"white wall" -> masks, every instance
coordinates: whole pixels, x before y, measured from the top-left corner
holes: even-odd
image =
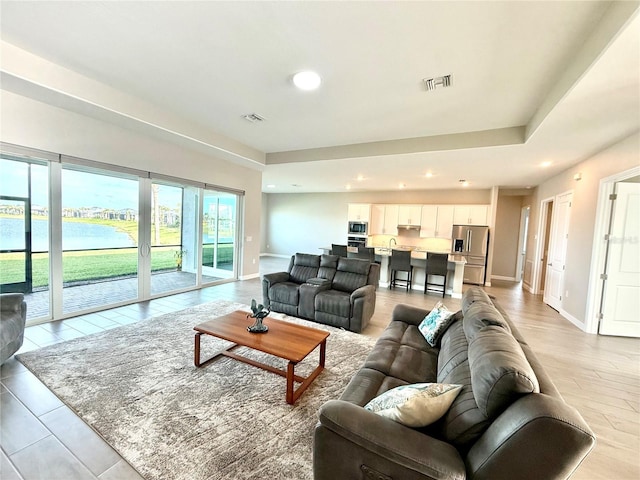
[[[252,242],[244,242],[242,263],[240,273],[242,277],[257,275],[259,270],[261,207],[261,172],[241,166],[148,136],[118,127],[112,124],[78,114],[2,90],[0,94],[0,112],[1,118],[0,141],[105,163],[158,173],[190,180],[209,183],[246,191],[244,203],[244,238],[251,236]]]
[[[530,220],[529,247],[535,247],[538,234],[541,201],[568,191],[573,191],[573,198],[570,221],[565,274],[565,283],[561,313],[583,328],[586,322],[587,298],[590,275],[590,266],[596,217],[596,208],[600,180],[611,175],[627,170],[640,164],[640,133],[636,133],[631,136],[610,147],[540,185],[535,193]],[[527,258],[533,260],[535,255],[535,248],[527,248]],[[574,181],[573,175],[580,172],[582,176],[581,181]]]
[[[490,190],[456,190],[435,190],[391,192],[326,193],[306,194],[267,194],[267,224],[264,230],[265,236],[262,252],[288,256],[297,252],[313,253],[318,254],[321,247],[330,247],[332,243],[346,244],[347,239],[348,203],[429,204],[490,204]]]

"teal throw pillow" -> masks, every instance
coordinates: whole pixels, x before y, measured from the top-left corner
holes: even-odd
[[[443,416],[448,410],[462,388],[463,385],[430,383],[419,383],[400,386],[389,390],[367,403],[364,408],[377,414],[410,427],[422,427],[432,424]]]
[[[454,316],[454,312],[449,311],[447,308],[442,302],[438,302],[427,316],[423,320],[418,327],[418,328],[431,347],[436,346],[440,338],[452,322],[458,318]]]

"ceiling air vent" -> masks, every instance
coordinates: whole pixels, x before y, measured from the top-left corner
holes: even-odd
[[[444,88],[451,86],[451,75],[440,76],[442,77],[427,78],[423,79],[424,84],[427,91],[431,91],[436,89],[436,87],[440,86]]]
[[[265,121],[265,118],[255,113],[250,113],[252,114],[247,114],[242,117],[243,118],[248,121],[252,123],[257,123]]]

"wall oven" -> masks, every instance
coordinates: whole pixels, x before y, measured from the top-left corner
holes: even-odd
[[[348,221],[348,235],[357,235],[368,236],[368,223],[360,221]]]
[[[366,246],[367,238],[365,237],[353,236],[349,236],[347,245],[350,247],[364,247]]]

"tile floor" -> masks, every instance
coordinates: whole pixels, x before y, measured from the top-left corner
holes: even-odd
[[[97,434],[68,408],[61,401],[15,358],[11,358],[1,366],[0,374],[0,480],[22,479],[27,480],[80,480],[89,479],[116,480],[139,480],[143,478]],[[252,298],[261,298],[261,284],[259,278],[246,282],[234,282],[72,318],[65,320],[26,327],[24,344],[19,353],[114,328],[148,318],[220,299],[228,299],[249,304]],[[261,273],[286,269],[288,259],[270,257],[261,263]]]
[[[584,334],[543,303],[539,297],[528,294],[517,284],[495,282],[487,291],[495,295],[528,341],[567,401],[579,410],[598,437],[598,444],[573,477],[577,480],[638,480],[640,476],[640,340]],[[107,480],[141,479],[140,475],[21,364],[12,358],[0,368],[0,480],[53,480],[100,479]],[[224,299],[249,304],[252,298],[262,298],[261,281],[257,279],[229,283],[141,303],[27,328],[23,351],[30,350],[218,299]],[[396,303],[406,303],[428,309],[441,299],[435,295],[382,288],[378,290],[375,314],[364,334],[377,337],[386,326]],[[262,273],[285,270],[289,260],[263,256],[260,265]],[[460,300],[445,298],[444,302],[451,310],[459,308]]]

